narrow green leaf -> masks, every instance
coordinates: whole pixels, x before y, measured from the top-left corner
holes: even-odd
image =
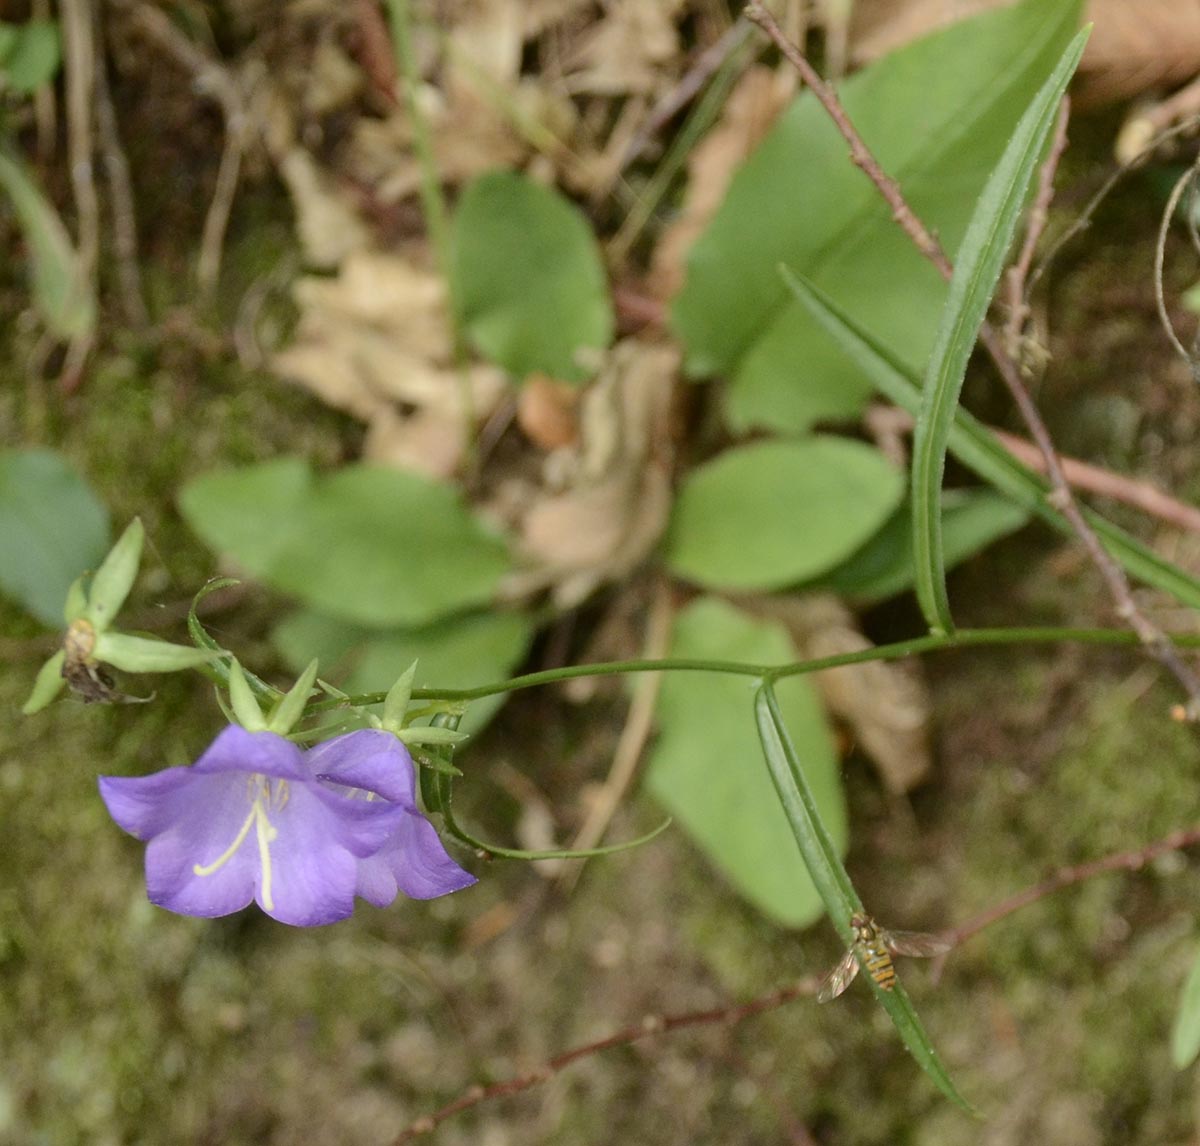
[[[0,151],[0,184],[9,194],[28,246],[34,300],[48,328],[59,338],[68,339],[90,332],[95,324],[95,304],[88,286],[83,282],[77,257],[65,228],[56,212],[40,191],[24,164],[10,154]]]
[[[755,716],[768,769],[810,875],[843,941],[849,946],[855,940],[850,921],[852,914],[863,911],[863,906],[838,855],[838,851],[824,823],[805,769],[791,740],[772,686],[764,681],[755,694]],[[901,983],[897,982],[892,990],[884,991],[869,974],[865,977],[895,1026],[908,1050],[945,1096],[969,1114],[975,1109],[960,1095],[935,1050]]]
[[[537,370],[565,380],[581,381],[590,375],[578,358],[581,349],[605,349],[613,335],[613,314],[599,249],[586,218],[557,192],[514,172],[492,172],[479,177],[464,190],[454,216],[450,278],[462,328],[482,353],[520,379]]]
[[[1200,952],[1198,952],[1183,989],[1171,1034],[1171,1054],[1174,1067],[1181,1070],[1191,1065],[1200,1053]]]
[[[237,722],[250,731],[263,731],[267,729],[267,724],[260,706],[247,681],[239,662],[235,658],[229,665],[229,702]]]
[[[59,628],[66,600],[79,576],[101,560],[109,544],[109,515],[103,503],[58,453],[39,449],[0,449],[0,590],[49,627]]]
[[[898,505],[904,489],[901,475],[878,450],[852,440],[830,436],[816,436],[795,442],[764,442],[731,449],[690,473],[674,506],[667,544],[667,560],[673,571],[698,583],[716,589],[749,590],[779,589],[812,577],[837,565],[870,537]]]
[[[222,654],[213,651],[171,644],[164,641],[109,631],[98,633],[95,650],[95,659],[127,672],[150,673],[174,672],[206,665]]]
[[[932,633],[952,634],[954,626],[947,597],[940,510],[941,488],[950,433],[968,361],[991,300],[1026,199],[1026,193],[1054,125],[1058,106],[1082,54],[1090,29],[1078,32],[1026,111],[981,195],[960,249],[935,345],[925,374],[922,405],[914,427],[911,494],[917,596]]]
[[[891,401],[915,416],[921,401],[920,384],[914,373],[822,290],[783,266],[780,274],[794,295],[842,346],[879,391]],[[1072,528],[1047,499],[1048,482],[1012,456],[992,433],[961,406],[955,412],[949,439],[949,451],[970,470],[1066,536],[1073,536]],[[1172,595],[1183,603],[1200,609],[1200,580],[1164,559],[1095,512],[1084,509],[1084,513],[1110,553],[1132,577]]]

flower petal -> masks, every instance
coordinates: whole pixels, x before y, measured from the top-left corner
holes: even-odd
[[[146,841],[164,831],[182,815],[187,806],[187,788],[196,779],[191,768],[173,767],[144,777],[124,777],[100,776],[98,782],[101,795],[114,821],[127,832]]]
[[[256,773],[280,779],[306,781],[312,778],[304,766],[304,754],[296,745],[274,733],[263,731],[251,732],[237,725],[229,725],[219,733],[212,743],[191,767],[201,773],[239,772],[244,773]]]
[[[331,782],[375,793],[411,811],[416,811],[414,766],[407,748],[391,733],[376,729],[361,729],[317,744],[306,753],[306,762],[313,774]]]
[[[315,784],[291,786],[288,804],[273,820],[279,834],[269,847],[269,869],[264,871],[256,898],[263,910],[281,922],[302,926],[320,925],[349,917],[353,911],[358,859],[347,843],[366,854],[375,850],[391,830],[399,810],[381,801],[371,802],[338,796]]]
[[[419,814],[409,814],[404,817],[392,839],[379,855],[389,866],[401,891],[413,899],[429,899],[457,891],[476,883],[476,878],[461,868],[452,860],[432,824]]]

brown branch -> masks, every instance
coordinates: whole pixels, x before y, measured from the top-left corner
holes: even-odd
[[[614,1047],[630,1045],[648,1038],[695,1026],[716,1025],[734,1026],[753,1016],[775,1009],[798,998],[815,995],[820,986],[820,977],[808,977],[794,984],[741,1004],[669,1016],[649,1015],[638,1024],[627,1027],[601,1039],[573,1048],[550,1060],[537,1069],[511,1079],[485,1086],[474,1086],[437,1111],[414,1122],[393,1140],[393,1146],[400,1146],[432,1131],[448,1118],[489,1100],[518,1094],[544,1082],[575,1062]]]
[[[412,1123],[392,1143],[399,1146],[431,1132],[450,1117],[487,1101],[518,1094],[545,1082],[575,1062],[618,1046],[630,1045],[650,1037],[701,1025],[725,1025],[731,1027],[800,998],[816,996],[825,976],[809,976],[795,983],[740,1004],[671,1016],[647,1016],[641,1023],[629,1026],[610,1035],[568,1050],[536,1069],[519,1076],[487,1086],[475,1085],[439,1110]],[[1157,841],[1137,849],[1116,853],[1085,863],[1061,867],[1044,880],[995,904],[957,927],[939,933],[955,950],[987,927],[1053,893],[1095,877],[1117,871],[1138,871],[1163,854],[1200,845],[1200,826],[1177,830]],[[939,956],[933,966],[936,979],[947,956]]]
[[[213,195],[204,222],[196,278],[203,296],[210,297],[219,277],[225,235],[240,172],[241,162],[252,132],[244,94],[233,73],[207,56],[174,26],[165,12],[139,0],[112,0],[115,6],[126,11],[139,30],[192,75],[195,90],[214,100],[220,106],[225,128],[225,137]]]
[[[1064,888],[1097,876],[1120,870],[1137,871],[1161,855],[1200,844],[1200,827],[1175,831],[1162,839],[1139,849],[1114,854],[1083,864],[1064,866],[1039,883],[1009,897],[957,927],[941,932],[956,948],[987,927],[1020,909]]]
[[[1200,718],[1200,679],[1177,653],[1167,638],[1137,606],[1123,568],[1105,549],[1076,502],[1048,430],[1021,377],[1017,363],[1007,354],[1002,337],[985,321],[979,335],[1044,460],[1051,489],[1047,496],[1048,503],[1062,514],[1100,574],[1116,606],[1116,614],[1130,626],[1149,655],[1174,676],[1187,697],[1186,714],[1191,721]],[[764,30],[809,86],[851,148],[851,160],[868,176],[890,207],[893,216],[923,256],[949,281],[954,269],[942,247],[908,205],[896,181],[882,170],[842,107],[835,93],[818,75],[797,47],[789,41],[771,15],[760,3],[750,3],[744,10],[745,16]]]
[[[1025,235],[1018,258],[1006,274],[1009,313],[1005,331],[1005,343],[1011,356],[1019,359],[1018,347],[1022,330],[1029,312],[1026,290],[1026,283],[1031,270],[1037,247],[1044,233],[1049,217],[1049,208],[1054,196],[1054,177],[1067,144],[1067,128],[1070,111],[1069,95],[1064,97],[1058,111],[1054,137],[1046,159],[1039,171],[1037,192],[1027,219]]]
[[[1061,456],[1063,471],[1072,488],[1099,495],[1135,508],[1164,523],[1189,532],[1200,533],[1200,510],[1176,499],[1149,483],[1136,480],[1067,456]],[[915,419],[904,409],[887,405],[871,405],[864,415],[864,424],[878,447],[902,469],[908,462],[901,435],[911,432]],[[1040,473],[1045,473],[1045,460],[1039,449],[1027,440],[988,425],[989,432],[1019,461]]]

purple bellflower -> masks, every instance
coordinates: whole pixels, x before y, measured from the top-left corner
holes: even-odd
[[[430,898],[464,888],[476,880],[456,865],[415,803],[413,762],[406,748],[389,732],[361,729],[304,751],[277,733],[230,726],[223,730],[192,767],[172,767],[144,777],[100,777],[100,791],[111,815],[122,828],[148,843],[145,865],[150,902],[180,914],[212,918],[237,912],[253,901],[277,921],[301,927],[326,924],[351,916],[356,892],[377,906],[387,906],[401,890],[415,898]]]

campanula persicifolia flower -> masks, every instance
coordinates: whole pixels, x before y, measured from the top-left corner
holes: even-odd
[[[388,733],[352,733],[304,751],[274,731],[252,731],[232,724],[221,732],[192,767],[173,767],[145,777],[100,777],[100,791],[116,823],[148,844],[145,859],[148,896],[153,903],[182,914],[212,918],[236,912],[254,901],[275,920],[298,926],[316,926],[351,916],[356,891],[381,907],[395,898],[397,886],[424,896],[441,895],[475,881],[452,861],[414,802],[412,764],[405,749]],[[400,755],[373,741],[376,734],[395,742]],[[391,895],[376,868],[392,873]],[[400,878],[393,873],[407,865],[413,873]],[[337,775],[321,776],[329,764]]]

